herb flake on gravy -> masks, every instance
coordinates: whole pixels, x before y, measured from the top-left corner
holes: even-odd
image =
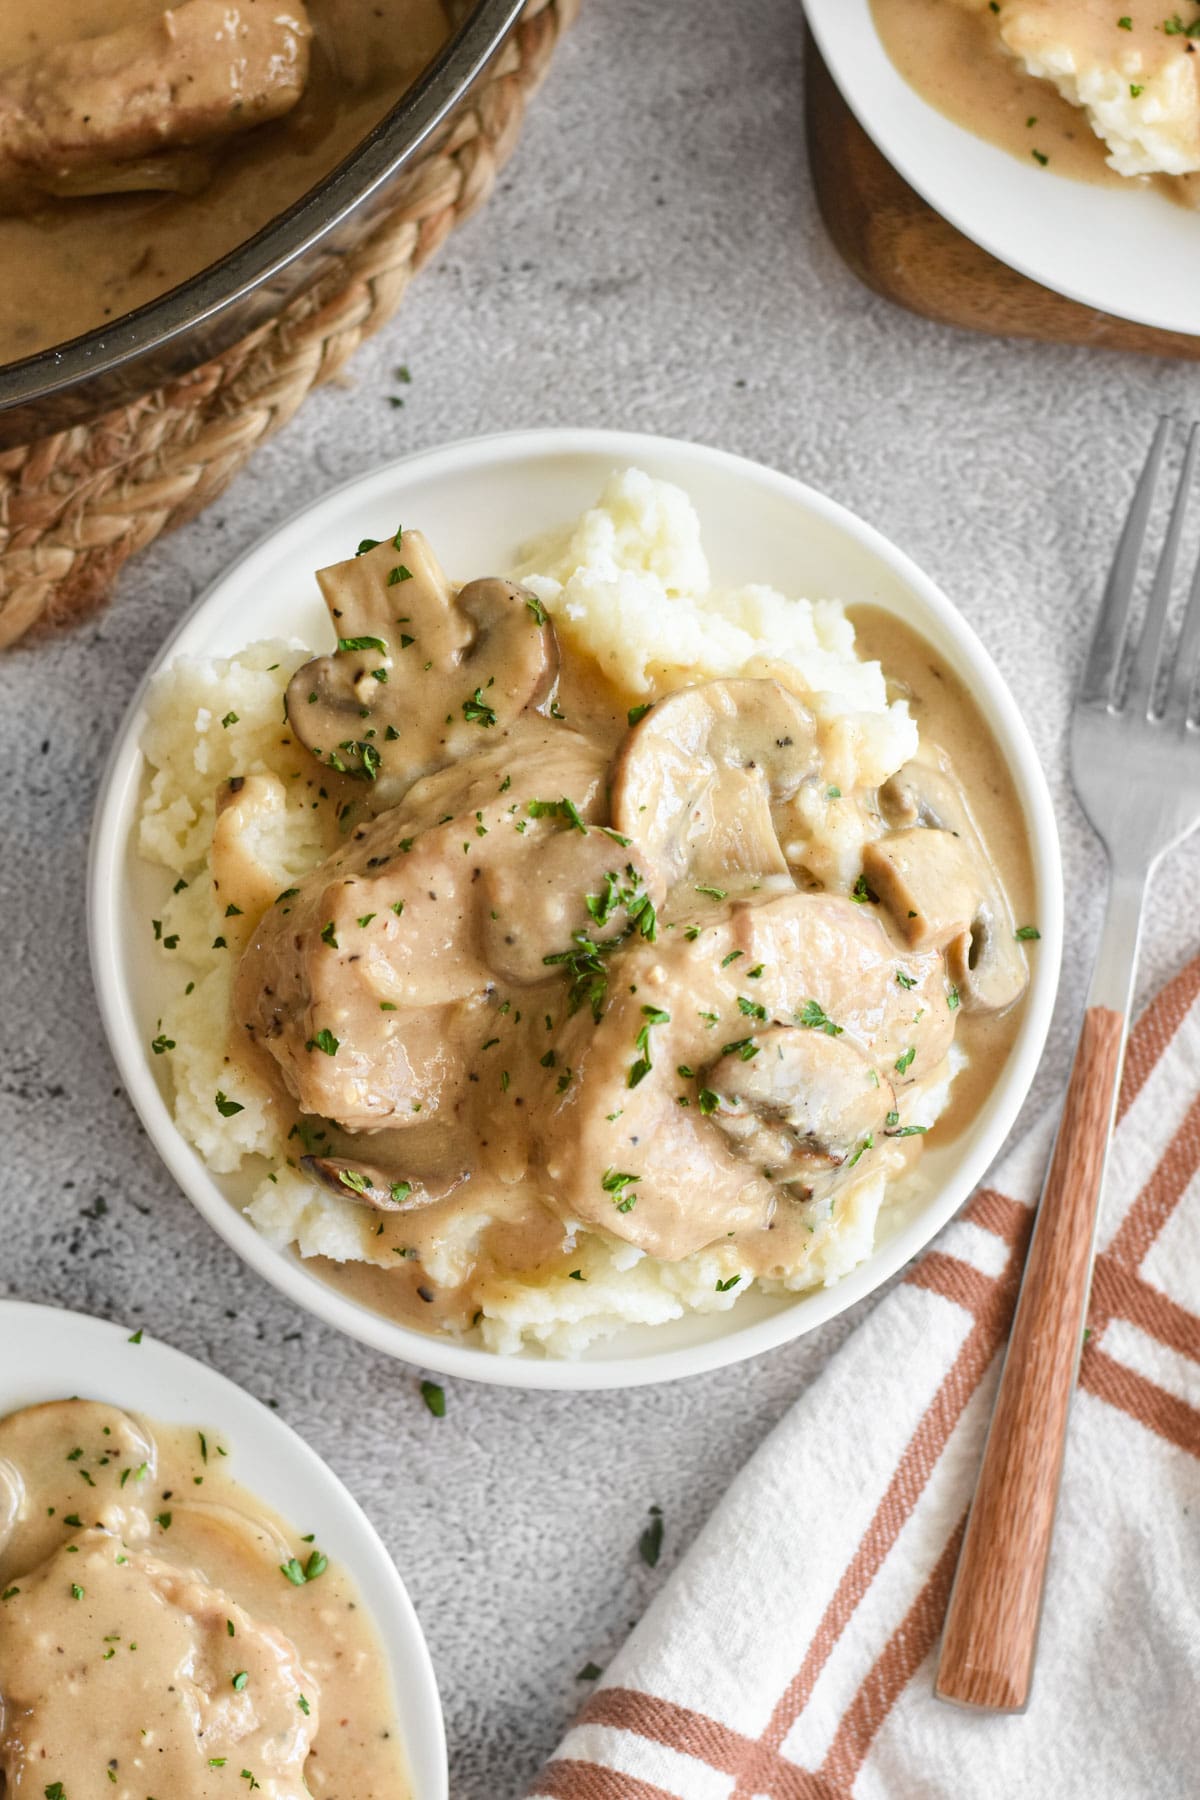
[[[356,1590],[325,1548],[310,1548],[229,1475],[229,1451],[216,1432],[157,1425],[100,1402],[73,1399],[34,1406],[0,1419],[0,1791],[77,1800],[111,1792],[117,1800],[215,1800],[251,1789],[269,1800],[354,1794],[357,1800],[402,1800],[410,1791],[394,1710],[388,1664]]]
[[[175,883],[145,939],[179,983],[149,1046],[172,1075],[176,1121],[217,1172],[245,1171],[251,1219],[279,1245],[295,1244],[326,1279],[406,1322],[510,1351],[530,1345],[569,1355],[622,1326],[732,1307],[753,1287],[792,1292],[837,1279],[870,1252],[881,1207],[914,1193],[924,1143],[946,1139],[976,1110],[1001,1067],[1020,1011],[1033,906],[1028,844],[1009,776],[969,695],[904,625],[870,609],[711,584],[695,512],[681,490],[626,470],[576,524],[533,548],[516,578],[490,576],[455,587],[418,529],[391,526],[318,576],[338,647],[324,655],[273,642],[222,662],[172,664],[150,693],[140,847]]]

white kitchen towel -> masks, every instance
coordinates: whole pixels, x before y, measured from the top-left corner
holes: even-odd
[[[1088,1328],[1074,1407],[1032,1701],[1024,1716],[987,1716],[952,1708],[932,1698],[936,1650],[1053,1123],[1035,1131],[857,1331],[749,1463],[590,1697],[557,1753],[528,1791],[539,1800],[1021,1800],[1160,1800],[1200,1792],[1200,958],[1155,1000],[1132,1034],[1106,1191]]]

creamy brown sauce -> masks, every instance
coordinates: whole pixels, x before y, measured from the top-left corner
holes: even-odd
[[[218,1428],[189,1429],[155,1424],[99,1402],[73,1399],[25,1409],[0,1423],[0,1792],[79,1799],[110,1794],[117,1800],[214,1800],[258,1790],[265,1800],[404,1800],[410,1790],[384,1653],[362,1600],[338,1562],[336,1544],[312,1545],[238,1484],[229,1472],[234,1449]],[[296,1586],[280,1565],[315,1568],[314,1557],[328,1566]]]
[[[848,609],[862,657],[880,662],[888,676],[890,689],[906,698],[924,741],[940,745],[946,752],[968,798],[974,816],[1002,882],[1018,925],[1036,923],[1036,889],[1029,833],[1015,784],[992,733],[971,693],[917,632],[883,609],[857,605]],[[937,1122],[936,1142],[949,1142],[974,1120],[1000,1076],[1024,1015],[1020,1006],[1000,1014],[964,1013],[955,1035],[970,1060],[955,1079],[948,1108]]]
[[[287,115],[239,133],[187,164],[183,174],[196,192],[135,192],[65,199],[34,195],[24,211],[0,216],[0,266],[22,276],[0,284],[0,362],[15,360],[118,318],[183,281],[245,241],[310,189],[360,142],[435,54],[449,31],[442,0],[307,0],[314,40],[303,94]],[[162,0],[58,0],[50,7],[27,0],[6,0],[0,11],[0,83],[31,59],[130,26],[149,26],[163,17]],[[5,141],[4,106],[0,100],[0,153]],[[252,0],[275,11],[274,0]]]
[[[960,0],[870,0],[875,24],[889,56],[907,82],[933,106],[957,123],[1027,163],[1034,159],[1050,172],[1088,183],[1119,187],[1139,182],[1157,187],[1170,198],[1192,207],[1198,203],[1197,177],[1125,177],[1107,165],[1107,146],[1094,132],[1084,111],[1065,100],[1049,81],[1031,75],[1004,46],[989,7],[962,4]],[[1177,40],[1165,39],[1159,27],[1171,9],[1135,8],[1126,15],[1105,0],[1070,0],[1071,25],[1100,56],[1136,48],[1153,64],[1164,54],[1177,54]],[[1134,29],[1125,32],[1117,26],[1118,17],[1129,17]]]
[[[365,1217],[380,1265],[314,1263],[340,1289],[423,1328],[461,1331],[510,1284],[572,1274],[580,1229],[605,1232],[671,1262],[727,1241],[756,1275],[792,1273],[811,1255],[814,1234],[883,1154],[893,1179],[919,1155],[924,1129],[909,1114],[956,1039],[970,1057],[936,1136],[947,1140],[973,1117],[1005,1065],[1028,972],[1015,926],[1035,924],[1028,836],[1010,776],[973,700],[914,632],[870,607],[853,611],[861,655],[879,660],[919,723],[923,755],[878,792],[831,788],[818,724],[804,701],[771,678],[706,683],[666,697],[630,721],[615,695],[559,647],[553,625],[523,590],[491,580],[453,591],[419,533],[408,532],[318,576],[344,648],[300,668],[287,691],[291,730],[313,755],[303,780],[330,822],[331,859],[266,905],[239,846],[276,802],[260,777],[234,782],[221,799],[212,862],[219,906],[243,915],[230,1052],[267,1082],[292,1162]],[[858,879],[827,880],[829,835],[839,821],[864,842]]]

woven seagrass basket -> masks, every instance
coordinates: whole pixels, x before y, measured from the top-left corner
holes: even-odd
[[[528,0],[502,46],[447,116],[431,147],[422,149],[387,189],[386,202],[365,236],[271,317],[218,356],[102,415],[0,451],[0,646],[10,644],[34,627],[64,627],[106,601],[125,560],[166,531],[196,516],[220,494],[257,447],[292,416],[311,389],[335,376],[358,346],[394,313],[413,275],[432,257],[456,225],[486,200],[520,130],[526,101],[541,82],[560,34],[577,11],[578,0]]]

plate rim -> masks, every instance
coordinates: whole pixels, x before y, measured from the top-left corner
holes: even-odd
[[[498,1386],[558,1391],[599,1391],[672,1381],[730,1366],[804,1336],[879,1288],[924,1249],[966,1202],[996,1158],[1036,1078],[1057,995],[1062,950],[1063,882],[1056,821],[1046,777],[1017,704],[979,637],[942,589],[898,546],[850,509],[793,476],[732,452],[685,439],[609,428],[545,427],[472,436],[393,458],[350,477],[268,529],[215,577],[182,616],[146,669],[118,727],[97,789],[87,867],[87,936],[94,985],[104,1032],[121,1081],[154,1149],[185,1197],[242,1261],[302,1309],[374,1349],[444,1375]],[[636,463],[639,451],[717,468],[774,489],[873,556],[919,599],[984,682],[979,694],[1006,742],[1005,760],[1015,779],[1029,823],[1042,939],[1013,1063],[996,1092],[1007,1096],[978,1142],[917,1216],[834,1285],[795,1295],[807,1303],[801,1324],[792,1323],[794,1304],[703,1341],[654,1354],[590,1360],[496,1353],[430,1336],[361,1306],[306,1272],[298,1258],[269,1244],[221,1191],[175,1124],[142,1052],[131,1005],[108,946],[121,940],[114,898],[128,840],[120,829],[141,776],[140,736],[147,689],[225,586],[299,523],[338,506],[351,492],[422,466],[422,475],[454,475],[502,456],[507,461],[583,454]]]
[[[230,1431],[236,1457],[252,1426],[265,1444],[285,1445],[288,1459],[302,1464],[305,1478],[344,1518],[346,1532],[354,1536],[357,1554],[371,1562],[371,1591],[362,1595],[391,1669],[394,1700],[415,1800],[449,1800],[448,1754],[443,1713],[433,1663],[420,1621],[399,1569],[370,1518],[342,1478],[287,1420],[217,1369],[144,1329],[74,1309],[0,1296],[0,1417],[36,1402],[84,1395],[153,1419],[162,1415],[157,1404],[146,1405],[118,1392],[93,1392],[88,1381],[67,1391],[53,1376],[54,1358],[72,1348],[63,1333],[80,1335],[79,1357],[91,1350],[101,1367],[128,1349],[131,1390],[146,1380],[147,1365],[170,1405],[177,1389],[186,1394],[194,1384],[211,1393],[214,1414],[226,1407],[246,1418]],[[268,1505],[292,1525],[292,1500],[263,1496]],[[41,1333],[48,1340],[41,1355],[29,1356]],[[197,1425],[218,1426],[221,1418],[200,1416]],[[386,1597],[386,1618],[380,1617],[380,1592]],[[254,1492],[261,1484],[246,1482],[247,1492]],[[135,1345],[129,1332],[140,1332]],[[15,1354],[3,1355],[6,1343]]]
[[[863,130],[897,173],[941,217],[986,252],[1027,279],[1078,304],[1120,320],[1180,336],[1200,337],[1200,313],[1188,318],[1152,311],[1154,284],[1150,277],[1143,286],[1147,302],[1116,299],[1071,278],[1069,262],[1062,273],[1054,272],[992,230],[986,205],[971,211],[948,199],[929,170],[938,164],[911,159],[904,142],[898,140],[885,109],[867,105],[855,48],[861,52],[863,23],[870,30],[869,49],[883,58],[896,84],[936,120],[979,149],[971,154],[986,154],[1014,180],[1045,180],[1046,171],[1026,170],[1012,153],[972,133],[925,100],[892,65],[876,29],[870,0],[801,0],[812,37],[839,91]],[[1188,212],[1160,196],[1131,189],[1101,188],[1052,172],[1052,178],[1088,193],[1106,192],[1126,206],[1142,199],[1170,207],[1186,220]],[[856,41],[851,39],[852,28],[860,33]]]

